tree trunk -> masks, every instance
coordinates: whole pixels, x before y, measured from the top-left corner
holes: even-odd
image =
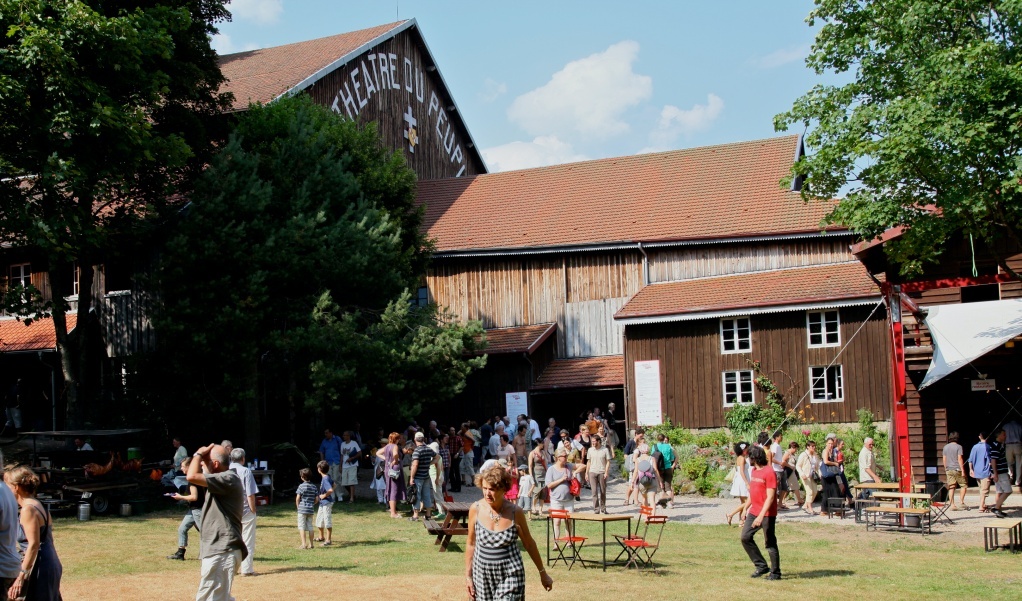
[[[67,331],[66,306],[63,300],[66,296],[65,283],[62,276],[66,273],[58,264],[50,263],[48,271],[49,282],[53,301],[53,309],[52,316],[56,339],[56,348],[60,362],[66,396],[66,406],[65,429],[74,429],[79,427],[82,421],[81,406],[79,396],[79,389],[78,370],[75,369],[74,360],[77,355],[76,350],[71,343]]]
[[[78,355],[77,366],[78,370],[77,420],[74,428],[86,427],[86,417],[89,413],[89,406],[94,397],[94,385],[90,376],[91,370],[90,351],[91,347],[92,331],[89,325],[89,317],[93,302],[93,284],[95,280],[95,270],[92,264],[91,255],[81,254],[79,261],[79,272],[78,317],[76,334]]]

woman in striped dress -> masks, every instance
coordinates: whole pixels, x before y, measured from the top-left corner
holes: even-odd
[[[554,582],[546,572],[536,543],[530,534],[525,514],[511,502],[505,502],[505,494],[511,485],[511,475],[502,467],[497,465],[481,472],[476,477],[476,484],[483,492],[483,499],[472,504],[468,519],[468,532],[466,554],[466,578],[469,597],[477,601],[512,601],[525,599],[525,569],[517,543],[518,537],[538,569],[544,589],[550,591]]]

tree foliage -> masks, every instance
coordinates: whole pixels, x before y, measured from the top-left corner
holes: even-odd
[[[52,310],[68,394],[68,420],[73,427],[82,420],[78,394],[89,328],[81,328],[76,350],[65,333],[66,298],[74,263],[82,265],[78,311],[84,318],[92,306],[93,266],[113,247],[108,241],[134,230],[140,218],[158,213],[165,200],[207,160],[216,137],[216,123],[230,98],[217,92],[223,81],[209,37],[216,32],[215,24],[229,17],[222,0],[140,0],[117,2],[94,0],[0,0],[0,237],[5,243],[31,247],[46,262],[53,305],[42,304],[38,295],[9,294],[6,299],[22,315],[33,315]]]
[[[818,85],[794,102],[792,109],[775,117],[775,126],[782,130],[801,122],[808,130],[804,140],[810,152],[795,164],[792,176],[804,178],[802,195],[805,200],[834,198],[843,188],[847,193],[827,219],[847,226],[870,240],[891,226],[907,226],[903,237],[888,245],[888,253],[910,273],[940,255],[942,242],[954,232],[971,235],[995,254],[1000,242],[1022,247],[1022,136],[1022,3],[1012,0],[852,0],[818,0],[807,20],[809,24],[823,23],[806,63],[819,74],[830,72],[853,80],[842,85]]]
[[[414,204],[414,175],[400,156],[383,150],[374,127],[362,127],[301,96],[249,108],[198,182],[192,199],[167,247],[160,281],[165,308],[159,321],[165,368],[190,378],[168,382],[172,388],[227,416],[244,416],[249,445],[261,435],[256,399],[270,397],[272,402],[327,409],[365,400],[402,411],[429,400],[443,400],[462,388],[466,374],[481,361],[464,359],[480,327],[445,323],[435,309],[412,309],[408,289],[417,287],[429,250],[419,231],[421,212]]]

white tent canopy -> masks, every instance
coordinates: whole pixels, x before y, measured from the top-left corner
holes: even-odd
[[[1022,299],[1003,300],[938,306],[929,308],[925,321],[934,342],[935,350],[932,361],[919,389],[923,389],[981,356],[995,349],[1014,337],[1022,334]]]

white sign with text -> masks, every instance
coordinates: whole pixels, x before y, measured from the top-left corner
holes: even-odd
[[[659,360],[634,362],[636,402],[636,421],[639,426],[658,425],[663,424]]]
[[[529,415],[528,408],[528,401],[527,392],[512,392],[506,394],[506,415],[514,421],[519,414]]]

